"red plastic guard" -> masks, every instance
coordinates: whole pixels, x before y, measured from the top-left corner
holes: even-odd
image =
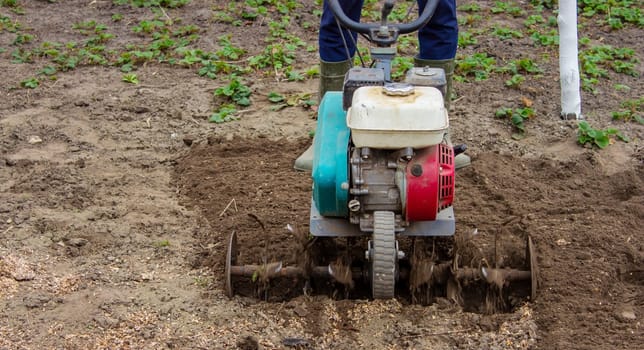
[[[407,166],[406,173],[406,209],[405,216],[408,221],[422,221],[435,220],[438,212],[443,209],[452,205],[454,197],[455,176],[453,148],[445,144],[440,144],[417,151],[414,157]]]

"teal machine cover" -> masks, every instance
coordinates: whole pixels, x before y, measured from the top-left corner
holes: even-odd
[[[343,109],[342,92],[336,91],[331,91],[326,93],[319,108],[316,132],[314,140],[314,156],[312,172],[313,184],[313,198],[314,204],[321,215],[327,217],[348,217],[348,212],[347,204],[349,184],[348,175],[348,150],[350,135],[350,131],[346,124],[346,113]]]

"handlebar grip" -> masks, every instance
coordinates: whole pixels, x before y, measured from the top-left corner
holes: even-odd
[[[386,25],[387,19],[389,15],[392,11],[394,6],[394,0],[386,0],[383,6],[381,16],[381,25],[384,26]]]

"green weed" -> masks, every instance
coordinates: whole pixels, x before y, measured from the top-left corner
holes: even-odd
[[[631,99],[623,101],[620,105],[621,110],[612,113],[612,117],[614,120],[631,121],[635,121],[641,124],[644,124],[644,118],[642,114],[643,110],[644,102],[644,97],[641,97],[637,99]]]
[[[57,68],[53,66],[46,66],[38,72],[38,75],[44,75],[52,77],[53,76],[58,72]]]
[[[128,4],[133,7],[154,7],[177,8],[182,7],[190,2],[190,0],[114,0],[113,3],[117,5],[126,5]]]
[[[590,18],[598,15],[602,15],[600,21],[608,25],[611,29],[615,30],[623,28],[627,24],[632,24],[640,27],[644,26],[644,20],[642,13],[641,4],[638,4],[638,1],[626,0],[578,0],[578,7],[582,16]]]
[[[490,12],[494,14],[506,13],[514,17],[519,17],[525,15],[525,12],[522,8],[511,2],[505,1],[495,1],[494,6],[490,8]]]
[[[499,69],[500,72],[505,73],[510,73],[515,75],[521,73],[534,74],[538,74],[542,73],[542,69],[530,58],[522,58],[524,59],[513,60],[511,61],[503,67]]]
[[[524,122],[528,119],[533,118],[535,114],[534,110],[530,107],[518,108],[514,109],[505,107],[498,109],[495,113],[495,117],[500,118],[505,118],[509,119],[514,126],[521,134],[525,133],[525,126]]]
[[[534,43],[543,46],[553,46],[558,45],[559,41],[559,37],[558,32],[555,28],[545,33],[536,32],[532,33],[531,37]]]
[[[173,31],[172,34],[175,37],[183,37],[190,36],[194,35],[200,31],[199,27],[195,25],[186,25],[181,27],[180,27]]]
[[[12,45],[16,46],[26,44],[32,42],[35,37],[33,36],[35,35],[27,34],[18,34],[12,43]]]
[[[532,15],[528,16],[524,22],[524,26],[528,27],[532,27],[539,24],[545,23],[545,19],[540,15],[538,14],[534,14],[536,15]]]
[[[155,245],[160,248],[165,248],[170,246],[170,244],[169,240],[162,240],[158,242],[157,241]]]
[[[278,93],[274,92],[270,92],[267,97],[270,102],[275,103],[279,103],[284,101],[285,99],[286,98],[282,95]]]
[[[511,78],[505,81],[505,85],[512,88],[517,88],[521,85],[520,84],[524,82],[526,78],[523,75],[519,74],[514,74]]]
[[[132,32],[139,33],[150,34],[160,29],[165,27],[165,23],[161,21],[157,20],[143,20],[137,25],[132,28]]]
[[[71,28],[78,31],[84,35],[89,35],[93,33],[97,34],[103,32],[107,30],[107,26],[103,24],[98,23],[93,20],[82,22],[73,24]]]
[[[460,31],[458,35],[458,47],[463,48],[469,46],[478,44],[478,39],[470,32],[464,31]]]
[[[470,14],[468,13],[467,15],[458,17],[458,21],[459,25],[464,26],[470,26],[478,22],[482,21],[483,17],[481,15],[477,14]]]
[[[640,62],[635,56],[635,50],[628,48],[617,48],[607,45],[601,45],[580,51],[579,56],[581,70],[580,74],[582,81],[582,88],[587,91],[594,91],[594,85],[598,83],[599,79],[608,77],[608,69],[612,69],[614,72],[625,74],[636,77],[638,73],[636,69],[636,64]]]
[[[210,122],[217,123],[222,123],[231,121],[238,120],[236,113],[237,111],[234,105],[230,104],[227,104],[220,106],[218,110],[212,113],[209,119]]]
[[[505,27],[494,27],[492,33],[500,39],[502,40],[506,40],[516,38],[522,38],[524,34],[520,31]]]
[[[475,81],[486,80],[496,67],[496,60],[492,57],[488,57],[486,53],[476,53],[474,54],[459,58],[456,62],[456,73],[459,74],[462,80],[469,76],[473,76]]]
[[[460,5],[456,8],[460,11],[467,12],[479,12],[481,9],[480,5],[477,4],[479,3],[474,2],[472,3],[471,3]]]
[[[25,63],[29,63],[33,62],[33,55],[34,55],[33,51],[27,50],[25,50],[21,48],[16,48],[18,49],[13,50],[11,55],[12,59],[12,63],[16,64]]]
[[[250,57],[248,61],[250,67],[257,69],[269,68],[273,68],[276,73],[282,72],[285,69],[293,64],[296,56],[295,52],[297,48],[295,45],[289,44],[284,45],[276,43],[267,45],[263,51],[263,52],[258,55]]]
[[[536,7],[543,7],[551,9],[554,8],[557,3],[557,0],[530,0],[531,4]]]
[[[21,29],[22,29],[22,25],[17,21],[13,21],[10,17],[0,14],[0,32],[5,31],[5,30],[12,33],[15,33]]]
[[[629,138],[621,134],[617,129],[609,128],[602,130],[593,128],[585,121],[580,121],[578,124],[578,136],[577,141],[580,145],[584,145],[588,144],[599,147],[600,149],[604,149],[613,142],[612,135],[624,142],[630,142]]]
[[[210,284],[210,279],[206,277],[195,277],[194,280],[194,284],[199,287],[205,288],[206,287]]]
[[[17,7],[18,5],[18,0],[2,0],[1,3],[2,7]]]
[[[214,92],[214,96],[225,98],[226,100],[234,102],[235,104],[243,107],[248,106],[251,104],[249,97],[251,94],[250,88],[244,84],[240,78],[234,75],[230,76],[230,81],[228,85],[217,88]]]
[[[40,82],[37,78],[33,77],[24,80],[20,82],[20,85],[25,88],[34,89],[38,87],[40,83]]]
[[[1,0],[1,3],[2,7],[6,7],[11,9],[11,11],[17,14],[24,14],[24,10],[19,4],[18,0]]]
[[[230,60],[237,60],[247,52],[245,50],[236,46],[231,43],[231,35],[225,35],[219,37],[219,44],[221,47],[216,53],[220,58]]]
[[[396,56],[392,62],[392,66],[391,79],[398,79],[404,76],[408,70],[414,67],[414,61],[412,57]]]
[[[310,93],[301,93],[284,96],[278,93],[271,92],[268,97],[269,101],[276,105],[270,109],[276,111],[289,107],[299,106],[305,109],[308,109],[318,103],[315,101]]]
[[[136,74],[124,74],[122,77],[122,81],[127,83],[134,84],[138,84],[139,82],[138,78]]]

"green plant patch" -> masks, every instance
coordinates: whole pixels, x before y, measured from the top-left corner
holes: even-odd
[[[0,4],[4,7],[10,8],[12,12],[19,15],[24,14],[24,10],[19,4],[18,0],[1,0]]]
[[[625,0],[580,0],[577,2],[580,15],[587,18],[598,18],[600,23],[607,24],[611,29],[616,30],[622,29],[627,24],[631,24],[640,27],[644,26],[644,19],[642,15],[642,6],[641,1]]]
[[[32,42],[35,37],[33,36],[35,35],[27,34],[18,34],[12,43],[13,46],[16,46],[26,44]]]
[[[22,29],[22,25],[17,21],[12,20],[10,17],[0,14],[0,32],[5,31],[5,30],[12,33],[16,33],[18,31]]]
[[[544,46],[555,46],[559,44],[559,37],[558,32],[555,28],[545,33],[535,32],[531,35],[534,44]]]
[[[23,88],[34,89],[38,87],[40,83],[40,82],[37,78],[33,77],[24,80],[20,82],[20,84]]]
[[[12,60],[11,62],[15,64],[28,63],[34,62],[33,61],[34,52],[30,50],[26,50],[21,48],[16,48],[18,49],[13,50],[11,54]]]
[[[250,67],[257,69],[272,68],[275,73],[283,73],[284,70],[291,67],[294,62],[296,55],[297,46],[292,44],[282,44],[276,43],[267,45],[263,51],[263,52],[255,56],[250,57],[248,61]]]
[[[515,38],[522,38],[524,34],[520,31],[505,27],[494,27],[492,31],[493,34],[501,40],[507,40]]]
[[[599,79],[608,77],[609,68],[615,72],[636,77],[639,75],[636,67],[640,60],[635,55],[635,50],[628,48],[615,48],[609,45],[600,45],[579,51],[580,70],[580,74],[582,81],[582,88],[587,91],[594,91],[594,87],[599,81]]]
[[[457,8],[459,11],[468,12],[479,12],[481,9],[480,5],[478,3],[474,2],[471,3],[465,4],[463,4],[458,6]]]
[[[517,88],[524,82],[526,78],[523,75],[519,74],[514,74],[512,77],[504,82],[505,85],[511,88]]]
[[[136,74],[124,74],[122,77],[122,81],[127,83],[134,84],[138,84],[139,82],[138,78]]]
[[[164,29],[166,24],[162,21],[158,20],[144,20],[140,22],[136,25],[137,26],[132,27],[132,31],[136,33],[141,33],[150,34],[160,29]]]
[[[496,70],[496,59],[487,55],[486,53],[476,53],[474,54],[457,58],[456,63],[456,72],[459,76],[461,80],[465,80],[469,77],[474,77],[475,82],[476,81],[486,80],[492,72]]]
[[[543,71],[532,59],[528,58],[513,60],[509,62],[504,66],[498,69],[501,73],[510,73],[516,75],[521,73],[532,74],[539,74],[543,72]]]
[[[234,75],[230,76],[230,81],[228,85],[217,88],[214,92],[215,96],[224,98],[226,100],[234,102],[236,105],[244,107],[249,106],[251,102],[249,98],[251,94],[250,88],[244,84],[240,78]]]
[[[520,17],[525,15],[525,11],[521,7],[516,4],[512,2],[506,1],[495,1],[493,6],[489,9],[492,14],[498,14],[505,13],[510,15],[514,17]]]
[[[212,113],[209,119],[210,122],[217,123],[221,123],[233,121],[238,119],[236,114],[237,110],[234,105],[230,104],[220,106],[218,110]]]
[[[276,105],[271,108],[272,111],[277,111],[289,107],[299,106],[305,109],[309,109],[313,106],[317,105],[317,101],[314,100],[311,93],[303,93],[293,94],[286,96],[273,92],[268,95],[268,100]]]
[[[529,28],[546,22],[542,15],[539,14],[535,14],[533,15],[528,16],[524,22],[524,26]]]
[[[533,6],[538,7],[544,7],[550,9],[554,8],[557,4],[557,0],[531,0],[530,2]]]
[[[631,99],[623,101],[620,105],[621,109],[618,111],[612,112],[612,118],[615,120],[620,120],[628,122],[630,121],[634,121],[641,124],[644,124],[643,108],[644,104],[644,97],[641,97],[637,99]]]
[[[613,128],[609,128],[602,130],[593,128],[585,121],[580,121],[578,124],[578,136],[577,141],[580,145],[584,145],[588,144],[592,146],[596,146],[603,149],[610,145],[614,140],[613,136],[624,142],[630,142],[629,138],[621,134],[621,132]]]
[[[460,31],[458,34],[458,47],[461,48],[478,44],[478,40],[475,35],[471,32],[464,31]]]
[[[231,35],[225,35],[219,37],[219,44],[221,48],[216,52],[217,56],[222,59],[235,61],[239,59],[243,55],[247,52],[245,50],[232,44],[231,39]]]
[[[182,7],[190,2],[190,0],[114,0],[113,3],[117,5],[129,5],[133,7],[154,7],[177,8]]]
[[[535,111],[531,107],[517,108],[514,109],[505,107],[498,109],[495,113],[495,117],[500,118],[505,118],[509,119],[515,128],[522,134],[526,132],[525,125],[525,121],[535,116]]]
[[[405,76],[406,72],[410,69],[414,67],[414,62],[413,57],[396,56],[392,62],[392,66],[391,79],[399,79]]]

